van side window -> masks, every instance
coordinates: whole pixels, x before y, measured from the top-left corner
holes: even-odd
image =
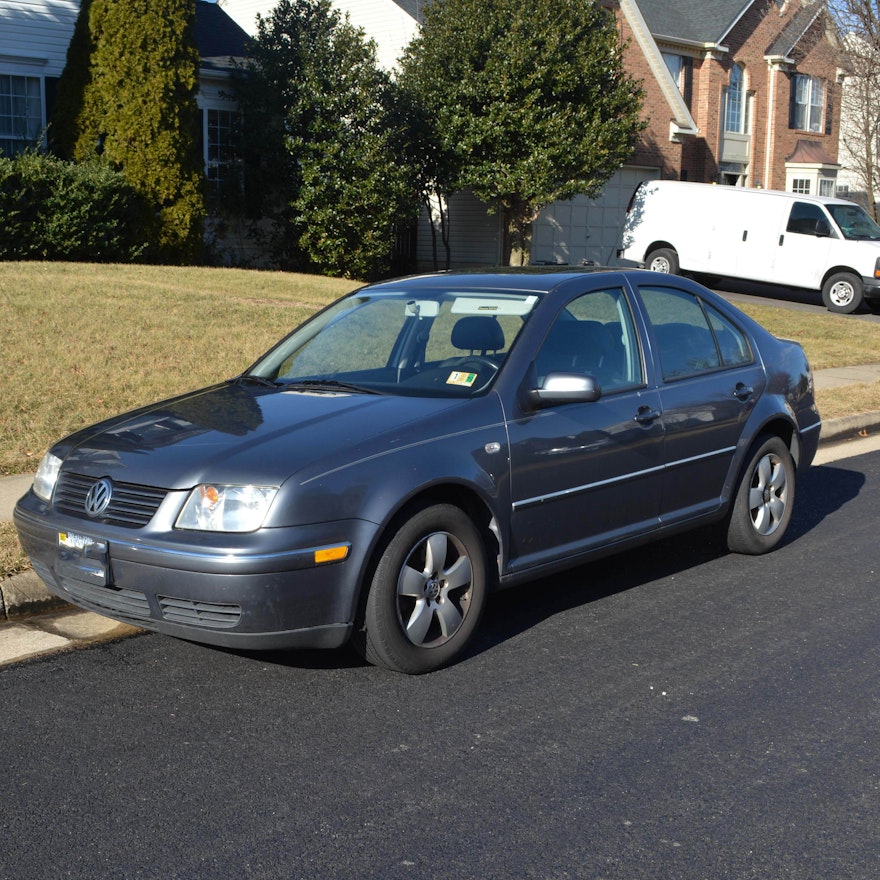
[[[752,354],[744,335],[723,315],[692,294],[676,288],[640,287],[640,293],[650,320],[664,380],[671,381],[727,367],[751,362]]]
[[[831,228],[828,219],[820,207],[814,204],[796,201],[792,206],[786,230],[788,232],[811,235],[815,236],[817,232],[817,222],[822,221]]]
[[[544,377],[550,372],[578,372],[593,376],[598,382],[604,394],[644,384],[641,354],[629,305],[621,289],[593,291],[575,299],[562,311],[551,328],[542,346],[535,363],[538,381],[543,382]]]

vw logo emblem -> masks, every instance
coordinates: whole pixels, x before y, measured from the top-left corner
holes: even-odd
[[[110,503],[112,495],[112,484],[110,480],[106,478],[102,478],[93,484],[88,493],[85,500],[84,507],[87,514],[92,517],[98,516],[106,510]]]

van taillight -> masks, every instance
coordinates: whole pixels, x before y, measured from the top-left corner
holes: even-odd
[[[880,278],[880,258],[875,259],[875,264],[874,277],[876,278]]]

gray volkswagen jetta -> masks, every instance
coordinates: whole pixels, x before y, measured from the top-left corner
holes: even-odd
[[[23,547],[51,591],[73,604],[149,629],[213,645],[251,649],[338,647],[350,639],[369,661],[404,673],[424,673],[452,662],[468,647],[490,592],[679,531],[715,523],[732,551],[753,554],[768,552],[783,538],[792,514],[797,473],[814,459],[820,428],[809,365],[799,344],[778,339],[722,299],[688,279],[641,271],[529,269],[416,276],[362,287],[318,313],[235,378],[83,428],[50,448],[13,516]]]

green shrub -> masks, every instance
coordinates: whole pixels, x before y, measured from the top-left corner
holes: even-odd
[[[123,175],[98,162],[72,164],[50,156],[30,152],[11,158],[0,156],[0,260],[33,259],[114,262],[128,262],[149,259],[149,243],[154,238],[150,231],[155,220],[144,198],[127,183]]]

